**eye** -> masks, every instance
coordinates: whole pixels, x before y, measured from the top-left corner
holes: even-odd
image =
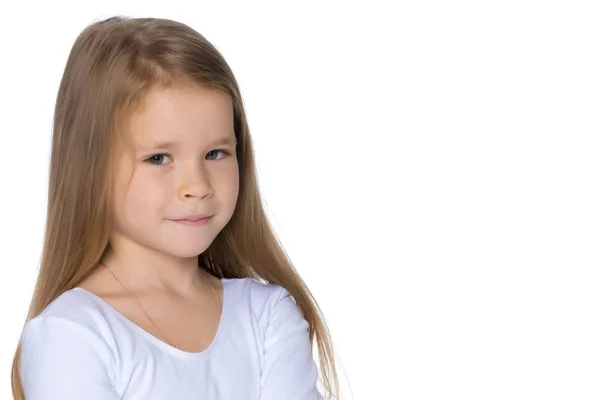
[[[162,159],[164,159],[164,157],[170,157],[166,154],[155,154],[146,159],[147,162],[154,165],[162,165],[164,164],[159,161]]]
[[[218,150],[212,150],[206,154],[216,153],[214,152],[220,152],[227,155],[229,154],[229,152],[221,149],[216,149]]]

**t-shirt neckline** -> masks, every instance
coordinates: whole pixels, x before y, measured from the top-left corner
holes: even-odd
[[[218,344],[228,321],[227,317],[229,305],[228,283],[231,279],[221,278],[223,290],[222,309],[220,318],[216,333],[212,341],[207,348],[199,352],[188,352],[175,347],[160,339],[123,315],[109,303],[95,294],[81,287],[75,287],[71,290],[87,293],[92,298],[103,307],[108,309],[120,319],[128,326],[146,338],[150,342],[159,348],[179,358],[192,359],[203,359],[209,356]]]

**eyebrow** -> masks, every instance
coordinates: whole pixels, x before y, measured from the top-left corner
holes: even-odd
[[[160,140],[149,141],[148,145],[141,145],[145,149],[170,149],[178,147],[181,143],[177,141],[165,140],[166,141]],[[212,144],[217,145],[230,145],[234,146],[237,145],[237,138],[229,136],[220,139]]]
[[[233,146],[237,145],[237,138],[234,136],[228,136],[226,137],[221,139],[214,144],[219,145],[233,145]]]

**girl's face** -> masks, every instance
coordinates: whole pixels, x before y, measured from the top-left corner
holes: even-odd
[[[111,238],[111,245],[125,249],[137,245],[152,249],[169,256],[183,258],[194,257],[204,252],[233,215],[239,191],[239,177],[231,98],[224,93],[205,88],[177,86],[165,89],[156,87],[148,94],[140,108],[135,111],[128,122],[128,138],[132,148],[120,152],[117,156],[114,198],[115,231]],[[196,226],[174,221],[194,215],[211,215],[205,224]]]

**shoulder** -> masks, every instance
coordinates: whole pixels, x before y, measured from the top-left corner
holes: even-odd
[[[41,344],[54,345],[53,341],[72,340],[74,346],[78,343],[82,345],[93,345],[99,349],[105,349],[108,353],[114,344],[110,327],[110,314],[102,304],[96,300],[92,294],[78,288],[74,288],[63,293],[55,299],[37,316],[27,321],[24,325],[22,339],[23,345]]]
[[[23,385],[27,398],[34,398],[51,393],[60,394],[59,398],[82,398],[81,394],[91,390],[102,391],[102,398],[114,398],[108,392],[115,378],[116,352],[112,335],[100,304],[96,303],[89,293],[77,290],[70,290],[61,295],[53,301],[37,316],[27,321],[24,327],[20,341],[21,349],[21,375],[23,379]]]
[[[308,325],[295,301],[286,288],[279,284],[263,282],[252,278],[243,278],[241,279],[224,279],[223,283],[225,290],[226,301],[238,312],[249,313],[258,324],[263,332],[267,332],[267,328],[288,327],[298,327],[302,330],[307,329]]]
[[[282,286],[278,284],[261,281],[254,278],[238,278],[234,279],[221,279],[230,301],[242,302],[252,307],[255,311],[261,309],[268,309],[272,308],[282,299],[290,296],[288,291]]]
[[[231,279],[225,278],[221,279],[224,285],[227,285],[231,287],[233,291],[250,295],[259,296],[268,296],[278,291],[285,290],[281,285],[260,280],[253,278],[247,277],[245,278],[235,278]]]
[[[103,325],[107,323],[107,312],[106,308],[101,302],[97,300],[95,295],[87,291],[80,288],[74,288],[61,294],[55,299],[37,316],[28,322],[36,322],[42,320],[53,320],[60,319],[92,329],[98,329]]]
[[[249,278],[235,282],[225,282],[224,285],[232,285],[240,299],[247,301],[248,307],[240,303],[235,307],[239,310],[249,310],[255,324],[252,333],[260,337],[259,346],[261,399],[321,399],[317,390],[318,368],[312,357],[312,349],[308,323],[301,313],[295,301],[286,288],[278,284],[262,282]]]

